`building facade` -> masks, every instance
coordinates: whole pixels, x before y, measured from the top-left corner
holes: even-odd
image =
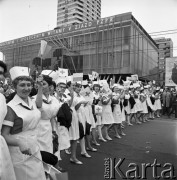
[[[159,37],[161,38],[155,38],[154,40],[156,43],[158,47],[159,51],[158,55],[158,59],[159,75],[159,79],[162,85],[163,84],[165,83],[165,76],[166,62],[166,58],[174,57],[173,56],[173,42],[171,38]]]
[[[73,25],[85,22],[90,21],[96,20],[101,18],[101,0],[58,0],[57,13],[57,27],[69,25]]]
[[[7,63],[9,67],[16,65],[30,66],[31,64],[40,66],[40,58],[37,57],[40,47],[40,41],[43,40],[47,41],[52,48],[50,52],[43,63],[43,67],[54,69],[60,67],[68,68],[71,74],[77,72],[82,72],[86,75],[92,73],[90,72],[95,71],[102,75],[109,74],[114,74],[117,78],[121,75],[123,77],[133,74],[137,74],[140,78],[149,80],[152,79],[157,79],[158,69],[158,49],[154,41],[138,22],[131,13],[126,13],[124,14],[116,15],[98,20],[72,25],[49,31],[20,38],[2,43],[0,43],[0,50],[5,55]]]

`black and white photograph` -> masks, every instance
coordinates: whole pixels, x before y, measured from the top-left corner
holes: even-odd
[[[117,180],[132,179],[160,180],[169,179],[173,180],[177,179],[177,0],[0,0],[0,180],[104,180],[113,179]]]

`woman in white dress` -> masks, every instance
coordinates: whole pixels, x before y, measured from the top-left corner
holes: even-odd
[[[130,107],[130,96],[129,89],[126,89],[125,92],[124,103],[123,103],[125,111],[127,125],[129,126],[133,126],[133,125],[130,121],[131,108]]]
[[[140,120],[139,119],[141,115],[140,113],[143,109],[141,105],[140,97],[140,93],[138,89],[137,88],[134,92],[134,97],[136,104],[135,105],[136,119],[135,118],[136,124],[141,124]]]
[[[103,91],[104,95],[103,93],[101,100],[103,110],[102,108],[102,123],[104,126],[103,125],[103,130],[105,133],[105,139],[111,141],[112,139],[108,134],[108,127],[113,124],[114,124],[114,119],[111,106],[112,100],[112,91],[109,89],[103,87]]]
[[[57,99],[53,96],[50,95],[50,86],[52,86],[53,85],[52,78],[47,75],[42,75],[42,85],[43,83],[42,91],[42,95],[40,99],[41,107],[39,110],[40,110],[41,114],[40,120],[37,128],[38,132],[37,139],[38,137],[38,143],[43,156],[45,156],[45,152],[47,152],[51,154],[53,154],[53,133],[56,134],[57,134],[57,129],[56,116],[61,105]],[[59,147],[57,152],[55,152],[56,157],[54,163],[52,163],[56,168],[62,171],[64,170],[60,167],[59,166],[59,160],[61,160],[60,155],[60,149]],[[36,99],[36,95],[32,98]]]
[[[15,96],[8,104],[7,114],[3,123],[2,133],[9,147],[10,152],[17,180],[44,180],[46,179],[44,171],[43,163],[41,161],[41,155],[37,140],[37,126],[39,122],[41,114],[37,107],[40,107],[40,104],[38,103],[38,99],[34,102],[29,96],[32,86],[32,80],[29,76],[29,69],[25,67],[12,67],[10,71],[12,81],[17,94]],[[37,91],[39,96],[41,91]]]
[[[116,134],[115,135],[116,138],[120,139],[121,137],[120,135],[124,135],[125,135],[122,130],[121,125],[122,122],[125,121],[125,113],[123,103],[124,96],[125,94],[124,90],[120,88],[116,84],[113,88],[112,101],[113,105],[113,109],[114,125],[114,129]],[[119,132],[120,134],[119,136]]]
[[[74,97],[73,86],[71,83],[67,83],[67,86],[66,83],[67,82],[59,80],[59,82],[57,85],[57,96],[56,96],[60,103],[65,104],[63,103],[67,103],[70,108],[70,109],[72,112],[72,116],[71,125],[69,128],[69,133],[68,131],[69,137],[71,148],[71,153],[69,149],[65,150],[68,153],[66,154],[71,154],[70,162],[79,165],[83,164],[82,162],[78,160],[76,155],[77,145],[77,140],[79,140],[79,127],[77,114],[75,108],[76,99]],[[69,148],[66,146],[70,145],[68,143],[68,137],[64,136],[66,137],[63,137],[63,141],[65,141],[65,148]],[[65,133],[63,131],[63,134],[67,134]],[[65,88],[68,86],[68,89]],[[58,133],[60,134],[60,132]],[[62,137],[62,133],[61,135]]]
[[[88,102],[88,100],[87,102],[81,94],[80,96],[80,92],[82,87],[81,83],[77,82],[75,85],[74,91],[74,96],[75,108],[79,122],[80,139],[81,154],[82,156],[87,158],[91,158],[91,157],[87,152],[85,146],[86,146],[85,143],[85,136],[88,135],[89,135],[91,126],[92,125],[87,122],[87,119],[85,115],[85,110],[84,105],[85,107]]]
[[[97,84],[94,84],[93,87],[93,95],[94,99],[93,101],[94,109],[97,105],[97,111],[98,111],[96,115],[95,113],[96,122],[96,126],[98,130],[98,139],[101,141],[105,142],[107,141],[103,138],[102,131],[102,126],[103,126],[102,122],[101,113],[102,107],[100,106],[101,104],[100,100],[101,98],[100,90],[100,86],[97,82]],[[97,145],[95,141],[94,143],[96,145]]]
[[[148,108],[149,116],[150,119],[154,119],[154,112],[155,110],[153,102],[155,102],[154,95],[151,88],[150,87],[147,91],[147,104]]]
[[[0,127],[0,179],[3,180],[16,180],[15,174],[11,158],[8,147],[5,140],[1,134],[1,130],[4,118],[5,118],[7,111],[6,101],[4,96],[0,93]],[[7,69],[5,64],[1,61],[0,62],[0,80],[3,80],[4,78],[4,73],[6,73]]]
[[[160,110],[162,109],[160,97],[160,90],[156,90],[155,95],[155,105],[154,105],[156,108],[156,115],[159,119],[160,115]]]
[[[144,91],[144,88],[142,88],[140,94],[140,99],[143,109],[140,113],[142,114],[142,122],[146,122],[146,120],[147,122],[146,117],[148,113],[147,102],[146,101],[147,97]]]

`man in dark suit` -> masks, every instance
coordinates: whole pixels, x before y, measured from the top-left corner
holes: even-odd
[[[174,111],[175,113],[175,118],[177,118],[177,94],[175,90],[172,94],[171,99],[171,107],[170,111],[168,115],[170,118],[170,116]]]

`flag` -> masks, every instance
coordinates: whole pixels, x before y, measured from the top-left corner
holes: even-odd
[[[60,68],[58,68],[59,76],[62,77],[67,77],[68,75],[68,69]]]
[[[112,87],[115,83],[115,76],[114,74],[112,79],[111,77],[110,83],[110,87]]]
[[[76,82],[84,80],[83,79],[83,73],[73,73],[73,82]]]
[[[45,50],[42,56],[43,59],[47,58],[48,55],[52,48],[52,46],[47,45]]]
[[[99,78],[99,74],[97,72],[93,71],[92,70],[92,75],[93,79],[97,79],[98,76]]]
[[[105,79],[108,81],[110,76],[109,74],[108,77]]]
[[[132,75],[131,76],[132,80],[134,81],[138,81],[138,75],[136,74]]]
[[[41,45],[39,50],[38,57],[42,57],[42,59],[45,59],[48,54],[52,48],[53,47],[49,46],[45,40],[41,40]]]
[[[126,80],[127,81],[132,81],[132,77],[128,77],[127,75]]]
[[[157,81],[153,80],[153,84],[157,83],[155,82]]]
[[[88,74],[89,79],[90,79],[92,82],[93,78],[91,74]]]
[[[119,84],[119,83],[121,79],[121,75],[118,80],[117,84]]]

